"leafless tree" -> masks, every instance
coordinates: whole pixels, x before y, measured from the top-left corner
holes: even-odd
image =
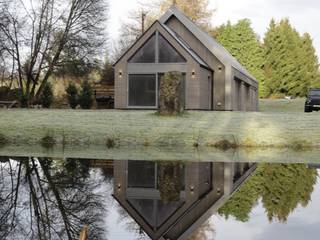
[[[78,239],[81,228],[85,225],[89,225],[89,233],[90,239],[105,239],[106,233],[106,229],[104,225],[104,216],[106,212],[105,203],[105,193],[98,191],[99,187],[104,184],[103,179],[90,178],[89,174],[78,168],[86,168],[81,161],[74,160],[72,166],[75,171],[71,171],[64,166],[56,169],[52,166],[56,164],[53,159],[22,158],[10,159],[0,158],[0,239],[66,239],[71,240]]]
[[[0,41],[2,50],[11,57],[12,61],[11,65],[17,77],[18,85],[21,90],[21,94],[27,101],[28,105],[39,98],[45,85],[50,77],[58,67],[63,65],[72,58],[83,59],[92,59],[98,52],[105,41],[104,26],[106,19],[108,6],[104,0],[4,0],[1,4],[0,17]]]

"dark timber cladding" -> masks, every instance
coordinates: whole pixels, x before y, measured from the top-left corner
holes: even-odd
[[[154,109],[158,108],[158,88],[161,77],[164,73],[172,71],[178,71],[184,74],[184,91],[186,109],[195,110],[242,111],[256,111],[258,106],[258,83],[242,65],[224,48],[214,39],[202,30],[179,10],[173,5],[165,14],[148,29],[144,33],[115,64],[115,108],[122,109]]]
[[[185,239],[197,229],[205,222],[224,204],[229,200],[233,193],[237,191],[241,185],[245,182],[248,177],[256,168],[256,164],[252,163],[234,163],[189,162],[182,164],[163,164],[159,162],[145,161],[114,161],[114,192],[113,196],[124,210],[133,218],[151,239]],[[174,178],[176,182],[175,195],[171,192],[163,191],[164,182],[167,178],[163,177],[173,177],[166,171],[174,172]]]

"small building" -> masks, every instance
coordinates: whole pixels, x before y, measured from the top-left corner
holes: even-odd
[[[173,71],[181,72],[184,77],[184,85],[185,109],[190,110],[244,111],[257,111],[258,105],[258,82],[229,52],[207,33],[202,30],[176,7],[172,6],[159,20],[155,21],[151,27],[125,52],[115,64],[115,109],[158,109],[159,83],[163,74]]]
[[[227,163],[211,162],[191,162],[181,163],[177,162],[127,161],[114,161],[114,192],[113,196],[123,208],[151,239],[186,239],[211,217],[222,206],[223,206],[256,169],[256,163],[239,163],[231,162]]]

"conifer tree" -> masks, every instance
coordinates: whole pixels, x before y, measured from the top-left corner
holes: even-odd
[[[291,26],[288,19],[284,19],[277,23],[272,19],[264,39],[265,59],[265,65],[266,87],[268,95],[274,95],[281,94],[293,96],[304,96],[310,87],[319,84],[318,61],[312,42],[310,35],[306,34],[302,36]]]
[[[250,214],[253,208],[257,203],[260,198],[269,221],[276,220],[282,222],[286,222],[289,216],[299,205],[306,207],[311,199],[311,195],[314,190],[314,186],[317,180],[318,174],[315,169],[311,169],[305,164],[277,164],[263,163],[258,165],[257,169],[232,197],[219,209],[218,213],[227,219],[231,216],[234,216],[238,221],[247,222],[250,218]]]
[[[301,55],[300,59],[302,62],[302,71],[305,78],[305,82],[308,84],[307,86],[303,85],[305,87],[301,90],[302,94],[299,95],[301,95],[308,90],[308,87],[320,87],[320,77],[318,60],[311,36],[307,33],[305,33],[302,37]]]
[[[263,68],[264,64],[264,54],[262,46],[257,36],[253,30],[250,22],[248,19],[244,19],[233,25],[229,21],[227,24],[220,27],[215,31],[215,37],[246,69],[258,80],[260,84],[259,89],[259,93],[262,98],[266,95],[265,90],[264,84],[265,80]]]
[[[283,54],[283,49],[281,43],[281,38],[280,40],[281,35],[277,29],[276,23],[274,19],[272,19],[269,25],[269,27],[264,39],[265,61],[265,78],[266,76],[265,85],[265,89],[266,95],[270,96],[271,94],[275,93],[278,88],[279,90],[279,82],[277,79],[277,75],[279,75],[277,72],[278,68],[277,67],[279,64],[279,55]]]

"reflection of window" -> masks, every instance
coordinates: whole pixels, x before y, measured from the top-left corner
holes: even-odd
[[[165,203],[160,200],[150,199],[128,199],[128,201],[131,205],[139,214],[139,215],[143,217],[146,222],[156,230],[157,229],[162,226],[165,222],[167,220],[184,204],[184,200],[180,200],[176,202]]]
[[[136,63],[154,63],[155,61],[155,35],[153,35],[141,48],[137,51],[129,61],[129,62]]]
[[[143,161],[129,161],[128,164],[128,187],[145,188],[155,188],[155,165],[153,162]]]
[[[186,62],[186,61],[171,45],[160,33],[159,35],[158,41],[159,47],[159,62],[162,63],[182,62]]]
[[[130,74],[129,77],[129,106],[149,106],[151,107],[156,106],[156,74]]]

